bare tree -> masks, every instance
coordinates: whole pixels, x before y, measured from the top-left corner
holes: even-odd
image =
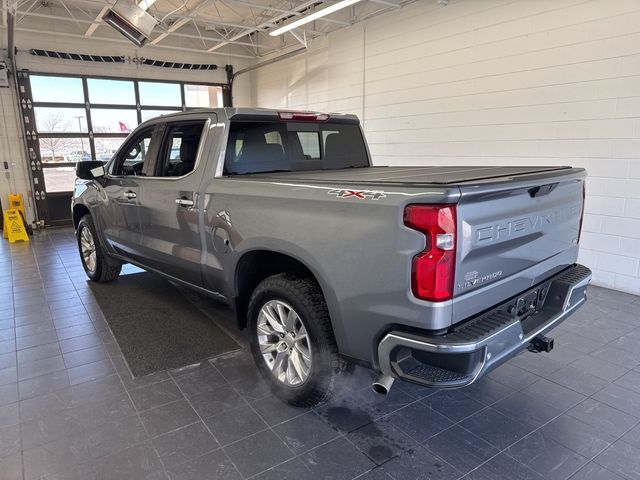
[[[69,120],[65,121],[63,114],[59,111],[54,113],[50,113],[40,124],[42,127],[42,132],[58,132],[68,130],[69,124]],[[47,150],[51,155],[51,161],[55,161],[56,151],[65,150],[72,146],[73,142],[66,138],[61,138],[41,138],[40,143],[41,149]]]

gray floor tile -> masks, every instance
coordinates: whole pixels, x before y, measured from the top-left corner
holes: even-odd
[[[537,400],[542,403],[550,405],[561,410],[566,410],[571,408],[585,399],[585,396],[575,391],[545,379],[542,379],[537,382],[522,390],[522,392]]]
[[[393,458],[408,452],[417,447],[417,441],[408,435],[388,421],[381,419],[364,426],[352,432],[347,435],[348,440],[352,443],[370,459],[378,465],[382,464]]]
[[[640,478],[640,449],[621,441],[618,441],[594,459],[594,462],[617,474],[629,480],[635,480]]]
[[[518,367],[510,363],[506,363],[488,374],[488,378],[492,379],[515,390],[519,390],[531,385],[541,378],[537,375]]]
[[[634,427],[622,436],[620,440],[621,440],[639,449],[640,449],[640,424]]]
[[[0,459],[15,455],[20,453],[22,449],[20,425],[14,425],[0,428]]]
[[[152,439],[152,443],[159,455],[166,469],[172,469],[183,463],[193,460],[205,454],[213,451],[219,449],[220,445],[201,421],[175,430]]]
[[[455,422],[458,422],[485,408],[485,405],[464,394],[462,389],[453,389],[451,390],[438,390],[432,395],[422,400],[422,403]]]
[[[537,473],[516,460],[512,458],[505,453],[501,453],[468,474],[464,480],[546,480],[543,476]]]
[[[65,369],[65,365],[62,356],[58,355],[53,357],[20,364],[18,366],[18,378],[20,381],[48,374]]]
[[[355,447],[342,437],[307,452],[298,457],[304,464],[311,473],[310,478],[331,478],[336,480],[353,478],[373,468],[376,465]]]
[[[461,390],[463,394],[487,406],[497,402],[515,392],[515,389],[498,382],[488,377],[485,377],[480,379],[471,385]]]
[[[312,472],[300,459],[296,457],[269,469],[252,478],[252,480],[299,480],[303,479],[308,480],[324,480],[328,477],[321,473]],[[364,480],[364,477],[358,477],[359,480]],[[387,478],[383,480],[389,480],[389,476]]]
[[[59,343],[57,341],[50,343],[26,349],[21,350],[17,352],[17,360],[18,364],[23,364],[37,361],[57,356],[61,354]]]
[[[206,480],[210,479],[223,480],[242,480],[242,476],[233,464],[222,450],[218,450],[206,454],[195,459],[189,461],[169,470],[169,478],[172,480]]]
[[[522,392],[517,392],[494,404],[492,408],[507,416],[517,421],[522,421],[533,426],[539,426],[560,415],[563,410],[541,402],[539,399],[532,397]]]
[[[183,399],[183,396],[177,385],[171,379],[162,382],[156,383],[136,389],[128,390],[134,404],[139,411],[147,410],[179,400]]]
[[[23,471],[22,456],[19,452],[8,457],[0,458],[0,472],[2,472],[2,480],[23,480]]]
[[[6,367],[7,368],[0,369],[0,386],[17,382],[17,370],[16,366]]]
[[[517,421],[504,415],[491,407],[481,411],[462,421],[460,425],[484,440],[501,449],[506,448],[521,439],[528,434],[533,431],[535,427],[522,421]]]
[[[551,374],[547,378],[552,381],[587,396],[591,395],[608,385],[609,382],[590,374],[586,373],[571,366],[567,366]]]
[[[220,414],[233,409],[244,403],[239,394],[229,385],[224,385],[216,389],[196,395],[188,397],[193,407],[202,418],[206,418]],[[288,407],[280,402],[283,410]]]
[[[619,437],[639,423],[640,419],[632,415],[623,412],[602,402],[589,398],[573,408],[567,411],[567,414],[593,427],[599,431],[610,435],[614,437]]]
[[[556,441],[562,445],[587,458],[591,459],[603,451],[613,443],[618,438],[603,432],[569,415],[562,415],[542,427],[539,432]]]
[[[293,452],[270,430],[266,430],[224,447],[226,453],[244,477],[255,475],[274,466],[284,462],[294,457]]]
[[[314,412],[309,412],[277,425],[273,428],[274,432],[281,438],[294,453],[299,454],[309,450],[338,437],[340,433],[324,421]]]
[[[223,376],[213,367],[207,367],[188,373],[186,373],[175,378],[175,381],[185,395],[192,396],[217,389],[219,387],[227,383]]]
[[[74,385],[92,380],[115,373],[115,370],[109,359],[96,361],[95,362],[84,364],[69,368],[66,369],[69,376],[70,385]]]
[[[0,386],[0,406],[1,406],[16,402],[18,401],[18,386],[17,382],[12,384],[8,384]]]
[[[140,416],[151,437],[166,433],[176,429],[199,421],[199,418],[196,413],[186,400],[179,400],[140,413]]]
[[[415,479],[446,480],[452,480],[460,477],[460,472],[424,447],[420,447],[407,454],[393,459],[380,467],[379,468],[391,478],[395,480]]]
[[[426,402],[430,397],[426,399],[407,406],[388,416],[386,420],[410,436],[420,443],[448,428],[454,423],[446,417],[430,407]]]
[[[269,427],[256,412],[248,406],[245,405],[233,410],[205,419],[204,421],[220,444],[227,445],[264,430]]]
[[[295,407],[284,403],[272,394],[260,400],[252,402],[252,407],[262,418],[269,426],[274,426],[308,412],[310,409]]]
[[[593,398],[600,401],[631,415],[640,415],[640,394],[620,386],[611,383],[609,386],[593,395]]]
[[[446,430],[430,438],[423,444],[427,449],[441,458],[454,467],[462,474],[466,474],[499,453],[498,449],[458,425],[454,425]]]
[[[64,354],[63,356],[65,364],[67,368],[72,368],[77,366],[84,365],[107,359],[107,355],[105,349],[101,346],[97,346],[81,350],[78,350]]]
[[[593,462],[590,462],[580,469],[576,474],[571,477],[571,480],[622,480],[623,477],[621,477],[609,470]]]

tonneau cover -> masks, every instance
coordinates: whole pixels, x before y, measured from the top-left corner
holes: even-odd
[[[431,185],[451,185],[497,178],[501,178],[566,170],[571,170],[571,167],[561,166],[557,167],[545,166],[521,166],[517,167],[507,166],[417,166],[415,167],[373,167],[336,170],[281,172],[276,172],[260,174],[250,174],[242,177],[250,178],[289,181],[328,182],[337,182],[341,183],[358,182],[377,184],[408,184]]]

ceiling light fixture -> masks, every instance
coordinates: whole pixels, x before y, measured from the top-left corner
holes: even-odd
[[[328,7],[306,16],[298,20],[269,32],[269,36],[277,36],[282,34],[318,19],[355,4],[360,2],[363,0],[342,0]]]
[[[141,0],[138,4],[138,6],[142,9],[146,11],[147,10],[154,4],[156,0]]]

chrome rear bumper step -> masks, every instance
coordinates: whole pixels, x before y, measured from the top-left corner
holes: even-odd
[[[465,322],[446,335],[432,336],[396,331],[388,332],[378,345],[378,361],[383,375],[401,379],[427,386],[442,388],[462,387],[471,384],[478,378],[526,348],[535,338],[539,338],[567,318],[586,301],[586,289],[591,278],[591,270],[577,263],[544,282],[499,305],[487,312]]]

